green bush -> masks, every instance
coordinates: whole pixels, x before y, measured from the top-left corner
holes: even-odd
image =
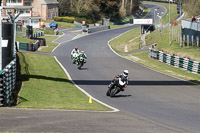
[[[61,22],[62,22],[63,17],[54,17],[54,21]]]
[[[73,23],[75,21],[82,23],[82,21],[84,21],[88,24],[94,23],[94,20],[93,20],[89,18],[83,17],[79,17],[73,18],[75,17],[71,17],[65,16],[67,17],[54,17],[54,21],[59,22]]]
[[[75,19],[74,17],[63,17],[62,21],[65,22],[69,23],[73,23]]]
[[[76,19],[73,17],[54,17],[54,21],[58,22],[62,22],[73,23],[73,21]]]

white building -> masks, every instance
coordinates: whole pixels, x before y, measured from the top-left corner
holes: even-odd
[[[33,17],[32,15],[32,11],[33,5],[32,7],[30,2],[27,2],[31,0],[2,0],[2,3],[1,4],[3,8],[3,14],[2,14],[4,19],[7,19],[9,15],[7,14],[10,13],[11,13],[12,16],[17,16],[20,12],[20,16],[16,19],[21,22],[24,27],[27,25],[30,25],[34,27],[32,28],[40,28],[41,26],[41,17]]]

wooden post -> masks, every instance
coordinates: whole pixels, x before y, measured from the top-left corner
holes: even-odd
[[[174,26],[172,24],[172,39],[174,39]]]
[[[179,37],[180,39],[179,35],[179,31],[177,31],[177,40],[179,44]]]
[[[192,48],[194,45],[194,38],[193,34],[191,38],[192,40]]]
[[[197,47],[199,47],[199,36],[196,36],[196,39]]]
[[[182,39],[182,36],[180,35],[179,44],[181,48],[182,46],[182,41],[183,43]]]
[[[187,46],[189,46],[189,35],[187,35]]]
[[[182,39],[183,41],[182,42],[182,46],[185,46],[185,36],[184,34]]]

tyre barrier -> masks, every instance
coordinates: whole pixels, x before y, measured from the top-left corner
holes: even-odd
[[[9,63],[11,64],[9,64],[1,71],[0,72],[0,106],[10,106],[11,104],[12,96],[11,98],[14,88],[15,88],[16,78],[16,59],[14,59],[14,60]]]
[[[165,53],[161,51],[155,50],[151,48],[149,48],[149,56],[152,58],[159,60],[159,61],[173,66],[187,71],[195,74],[200,74],[200,62],[194,61],[189,59],[176,56],[175,56],[168,54]]]
[[[17,46],[19,50],[30,51],[35,51],[40,47],[40,43],[38,39],[36,42],[32,44],[33,43],[27,43],[17,42]],[[43,45],[43,44],[42,43],[42,45]]]
[[[37,38],[41,36],[44,36],[44,31],[38,31],[32,35],[32,38]]]

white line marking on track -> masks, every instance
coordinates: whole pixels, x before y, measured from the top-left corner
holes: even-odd
[[[87,96],[90,97],[97,102],[107,107],[112,109],[114,111],[99,111],[102,112],[116,112],[120,111],[120,110],[113,107],[105,103],[104,103],[101,101],[97,99],[92,96],[87,92],[80,87],[76,84],[75,83],[72,79],[70,75],[60,62],[59,63],[58,59],[54,56],[55,59],[64,71],[71,82],[81,91]]]

